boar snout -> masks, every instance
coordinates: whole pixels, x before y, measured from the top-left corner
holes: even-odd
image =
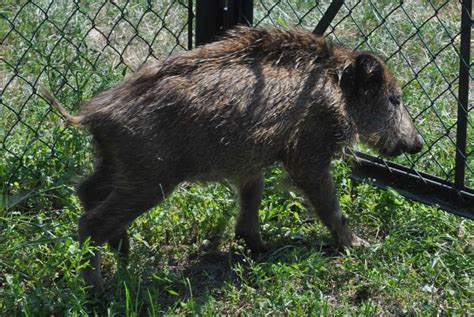
[[[424,143],[423,139],[421,135],[416,132],[413,137],[408,140],[400,140],[393,148],[389,149],[383,149],[379,152],[384,156],[391,157],[395,157],[405,153],[411,154],[415,154],[421,151],[423,147]]]
[[[415,136],[412,141],[412,144],[411,144],[407,147],[406,152],[410,154],[415,154],[421,151],[423,147],[424,143],[422,136],[420,134],[416,133]]]

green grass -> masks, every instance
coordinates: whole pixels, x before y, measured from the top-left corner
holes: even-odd
[[[277,167],[267,177],[267,190],[261,212],[264,238],[273,246],[268,254],[252,257],[241,243],[233,240],[232,227],[236,210],[232,191],[223,185],[183,186],[164,203],[139,219],[131,228],[132,246],[131,261],[127,272],[117,272],[114,256],[105,248],[104,260],[106,292],[99,298],[89,296],[79,275],[81,253],[75,240],[76,222],[80,209],[77,199],[72,194],[62,209],[29,214],[14,212],[5,213],[1,219],[2,240],[0,254],[1,271],[0,312],[6,315],[16,314],[29,315],[74,314],[94,311],[99,314],[114,314],[139,315],[145,312],[156,314],[183,314],[248,313],[260,315],[290,313],[296,315],[315,313],[376,315],[380,314],[461,315],[472,311],[474,243],[474,227],[472,223],[439,210],[405,200],[392,191],[380,191],[366,184],[355,184],[347,179],[345,164],[337,163],[333,169],[337,177],[342,208],[348,214],[352,227],[373,245],[369,248],[351,250],[339,255],[331,246],[327,231],[319,224],[306,221],[310,216],[298,194],[279,189],[280,171]]]
[[[79,275],[82,256],[91,249],[79,250],[77,243],[77,220],[82,211],[73,188],[78,179],[90,171],[92,158],[87,134],[67,127],[33,89],[40,83],[50,87],[73,113],[79,102],[121,80],[126,73],[146,61],[159,60],[186,47],[186,8],[171,1],[154,1],[152,13],[145,1],[118,1],[104,5],[96,1],[82,1],[79,6],[70,1],[22,1],[4,0],[0,12],[7,19],[0,19],[0,80],[1,84],[0,117],[0,178],[2,182],[0,213],[0,315],[160,315],[164,314],[333,315],[471,315],[473,311],[474,285],[474,223],[440,210],[407,200],[390,190],[383,191],[366,184],[355,183],[348,178],[349,168],[343,161],[335,162],[333,168],[342,209],[356,232],[372,244],[369,248],[336,252],[326,229],[316,221],[301,195],[283,187],[285,177],[279,165],[267,170],[265,195],[260,213],[264,238],[273,247],[269,253],[257,256],[249,253],[242,242],[234,240],[232,230],[237,208],[233,191],[223,184],[195,185],[184,184],[164,203],[138,219],[130,229],[132,248],[130,263],[126,271],[117,269],[114,255],[104,246],[105,293],[99,296],[89,293]],[[457,1],[433,1],[435,7],[441,6],[438,16],[423,24],[434,13],[428,2],[407,1],[403,7],[412,20],[400,9],[393,12],[385,23],[399,44],[409,38],[401,52],[384,26],[375,30],[361,48],[374,50],[387,57],[404,88],[406,104],[413,115],[420,113],[447,85],[438,68],[449,82],[456,77],[458,65],[455,49],[449,45],[439,53],[435,64],[429,64],[430,52],[438,52],[459,29]],[[456,101],[448,91],[415,120],[431,150],[420,157],[401,157],[398,162],[408,164],[415,159],[417,169],[453,180],[454,148],[437,116],[448,126],[456,119]],[[308,1],[281,2],[266,14],[276,1],[256,1],[255,19],[261,26],[276,25],[287,27],[298,24],[311,31],[322,14]],[[393,1],[363,1],[351,11],[355,21],[366,33],[378,26],[383,16],[396,6]],[[351,19],[340,20],[356,1],[352,1],[336,18],[337,27],[330,37],[354,47],[361,42],[360,32]],[[473,186],[473,155],[468,158],[467,182]],[[474,144],[472,128],[469,124],[468,150]],[[421,37],[413,36],[414,24],[418,26]],[[420,73],[416,80],[407,62]],[[447,134],[454,139],[455,127]],[[42,23],[47,11],[49,22]]]

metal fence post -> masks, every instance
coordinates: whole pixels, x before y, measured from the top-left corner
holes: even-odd
[[[196,46],[198,46],[210,42],[214,36],[218,34],[223,22],[222,19],[222,11],[220,1],[212,0],[197,0],[196,5]]]
[[[223,28],[224,30],[232,27],[238,24],[243,24],[251,26],[253,22],[253,0],[224,0],[224,5],[223,9],[224,11]]]
[[[469,91],[470,67],[471,25],[472,0],[463,0],[461,8],[461,35],[460,52],[459,75],[458,107],[457,118],[456,152],[455,181],[456,187],[460,189],[464,188],[466,156],[466,141],[467,131],[468,113]]]
[[[202,45],[213,41],[227,29],[238,24],[242,24],[251,25],[253,20],[253,0],[222,0],[218,1],[214,0],[197,0],[196,5],[196,45]]]

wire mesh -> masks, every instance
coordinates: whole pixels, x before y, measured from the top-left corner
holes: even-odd
[[[83,100],[121,80],[129,71],[138,68],[141,64],[164,58],[168,55],[190,48],[192,35],[189,31],[192,20],[192,2],[172,0],[138,1],[61,1],[29,0],[25,1],[3,1],[0,14],[0,146],[1,150],[0,167],[2,182],[2,207],[9,207],[45,189],[55,196],[54,188],[81,173],[91,162],[87,149],[87,139],[78,131],[66,128],[56,114],[37,93],[37,87],[41,84],[51,89],[72,113],[76,112],[78,104]]]

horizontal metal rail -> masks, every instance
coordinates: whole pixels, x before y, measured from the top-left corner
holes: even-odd
[[[382,188],[391,187],[405,197],[431,205],[435,205],[446,211],[474,220],[474,190],[466,188],[461,190],[457,189],[454,184],[443,180],[437,177],[423,173],[414,173],[413,170],[401,165],[383,160],[363,153],[357,152],[357,158],[353,165],[351,177],[358,181],[370,181],[376,186]]]

